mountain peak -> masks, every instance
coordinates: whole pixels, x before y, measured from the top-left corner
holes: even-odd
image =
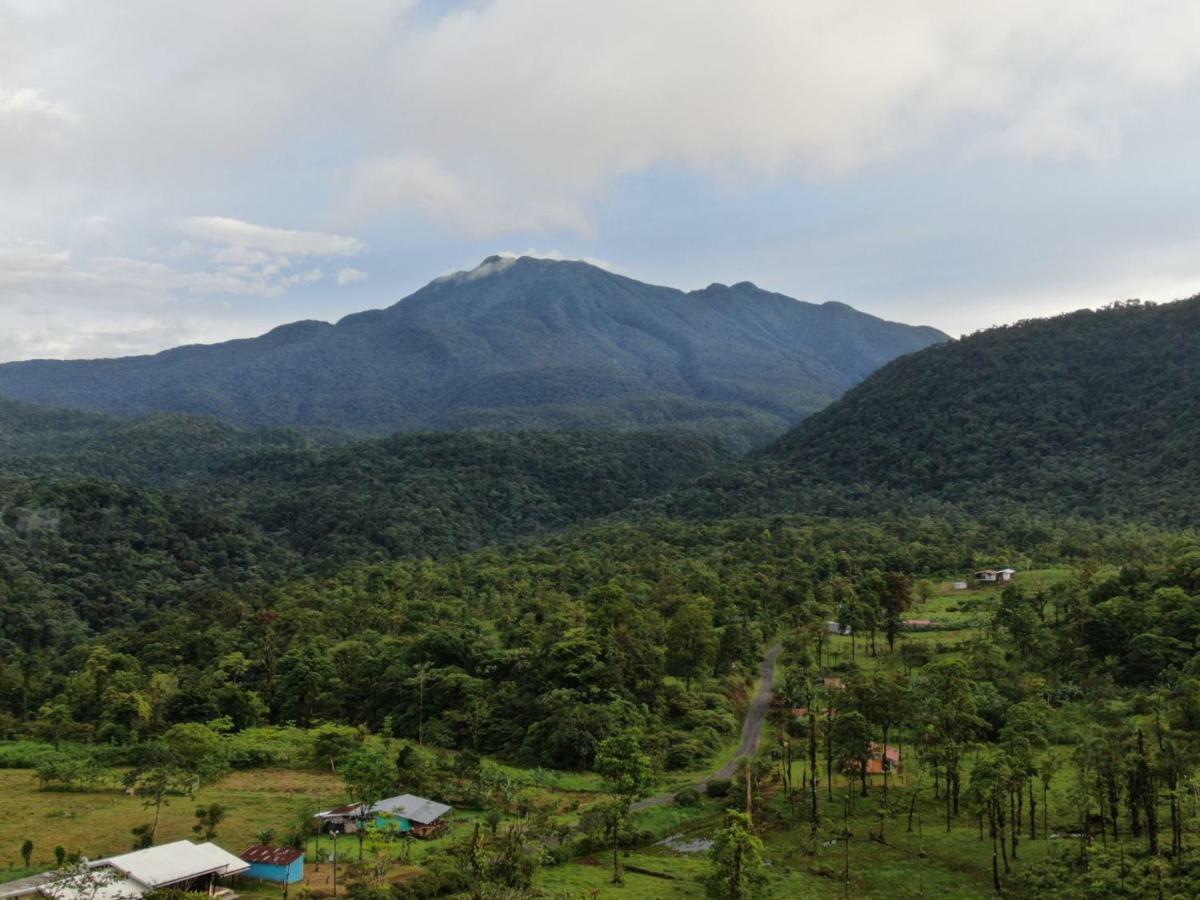
[[[262,336],[123,362],[0,365],[0,394],[29,401],[125,414],[161,410],[213,416],[238,425],[304,426],[373,432],[476,428],[603,428],[683,426],[726,436],[742,446],[775,435],[836,397],[886,361],[941,339],[941,335],[865,317],[825,321],[806,304],[739,285],[697,294],[640,282],[584,261],[494,253],[467,270],[447,274],[386,309],[348,315],[334,325],[300,321]]]

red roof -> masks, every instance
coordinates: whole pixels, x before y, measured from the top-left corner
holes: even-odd
[[[241,854],[240,858],[245,862],[279,866],[288,866],[296,860],[304,856],[303,851],[292,848],[278,848],[265,845],[257,845],[249,848]]]

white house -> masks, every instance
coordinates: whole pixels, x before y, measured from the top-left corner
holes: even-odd
[[[834,621],[826,621],[826,628],[829,633],[839,635],[850,635],[852,631],[851,626]]]
[[[248,871],[250,864],[212,843],[196,844],[186,840],[174,842],[86,863],[86,870],[77,875],[64,875],[52,872],[0,886],[0,898],[15,898],[38,895],[55,900],[134,900],[163,889],[175,889],[212,895],[217,892],[217,881]]]
[[[1016,570],[1011,568],[1005,568],[1001,569],[986,569],[976,572],[974,576],[976,581],[980,583],[994,584],[999,583],[1008,583],[1016,573]]]

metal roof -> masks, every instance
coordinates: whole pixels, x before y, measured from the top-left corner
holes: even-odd
[[[304,856],[303,852],[294,848],[279,848],[266,845],[254,845],[243,852],[240,857],[245,862],[277,866],[287,866]]]
[[[372,811],[377,813],[381,812],[402,817],[418,824],[430,824],[438,820],[453,808],[447,805],[409,794],[405,794],[381,801],[373,806]]]
[[[109,866],[151,889],[155,889],[211,874],[223,877],[244,872],[249,868],[249,864],[212,843],[196,844],[186,840],[182,840],[129,853],[94,862],[93,867]]]
[[[367,811],[368,815],[383,814],[401,817],[420,824],[431,824],[452,810],[451,806],[409,794],[384,799],[376,803]],[[361,815],[361,805],[348,805],[316,813],[314,817],[325,819],[338,819],[355,818]]]

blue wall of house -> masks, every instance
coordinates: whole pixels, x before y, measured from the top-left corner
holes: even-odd
[[[252,863],[249,870],[245,873],[245,877],[285,884],[295,884],[303,879],[304,859],[302,855],[287,866]]]
[[[375,827],[379,830],[384,831],[395,829],[405,833],[411,829],[411,822],[405,818],[380,814],[376,816]]]

